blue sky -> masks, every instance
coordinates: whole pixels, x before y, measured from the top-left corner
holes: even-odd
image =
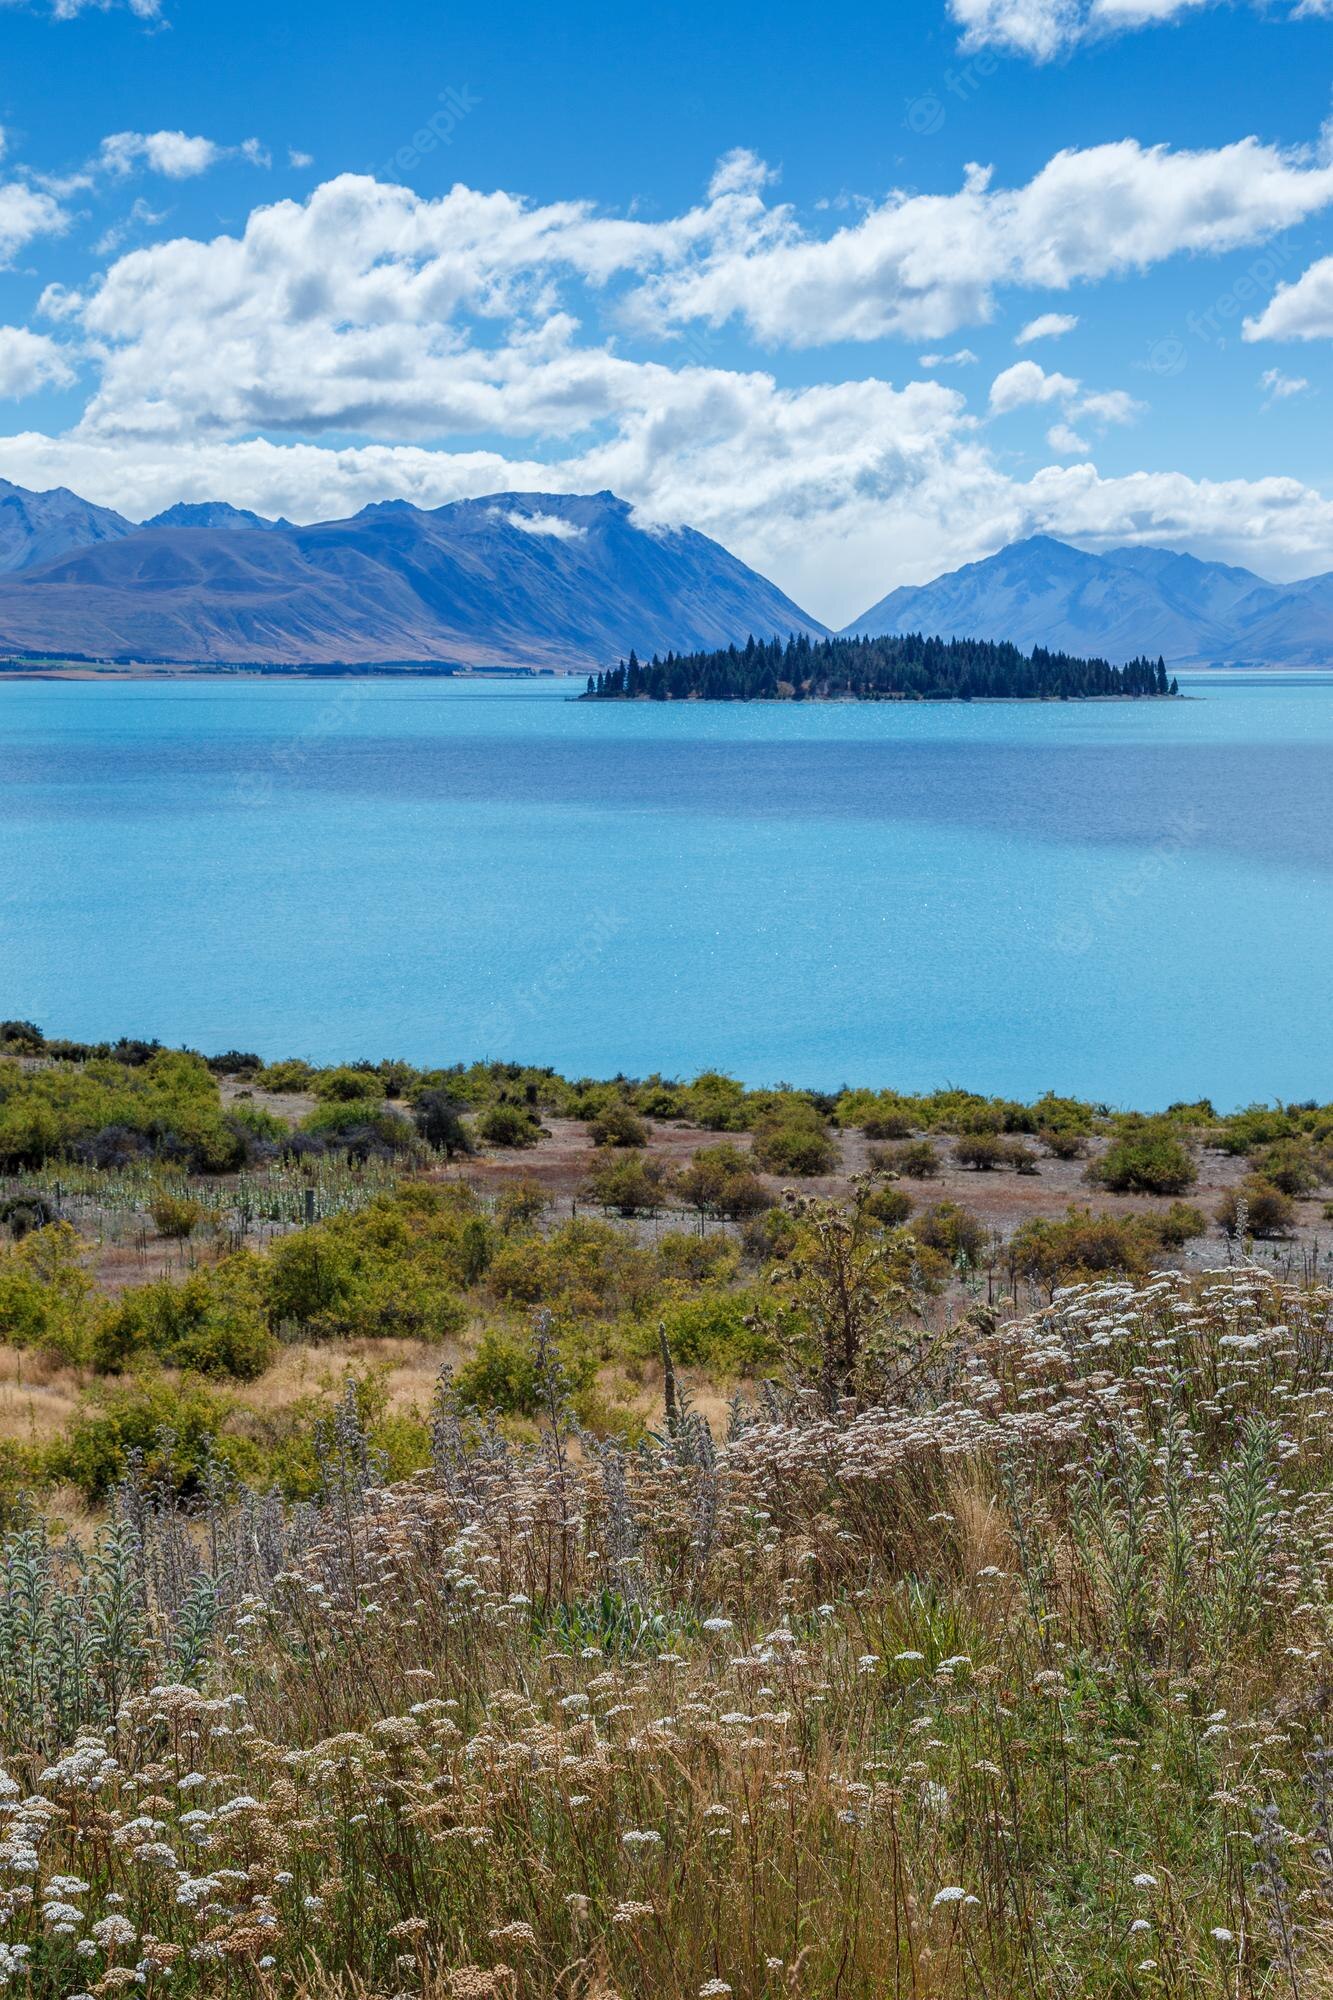
[[[1333,327],[1333,0],[914,0],[911,5],[533,6],[454,10],[422,5],[179,0],[0,0],[0,250],[0,473],[32,487],[62,483],[135,516],[206,495],[310,519],[401,493],[425,505],[509,486],[616,487],[649,519],[688,521],[724,541],[829,620],[1033,530],[1064,534],[1090,547],[1141,539],[1226,557],[1284,578],[1333,567],[1333,469],[1327,461]]]

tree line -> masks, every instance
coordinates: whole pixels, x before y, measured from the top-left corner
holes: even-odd
[[[932,637],[916,634],[813,640],[806,635],[762,641],[751,635],[743,647],[653,657],[644,664],[633,651],[615,667],[588,677],[585,699],[680,700],[924,699],[928,700],[1140,698],[1178,696],[1178,681],[1168,676],[1163,659],[1137,658],[1121,667],[1039,647],[1026,654],[1012,643]]]

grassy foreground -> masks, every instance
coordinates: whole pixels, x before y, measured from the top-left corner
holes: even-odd
[[[350,1399],[320,1442],[320,1496],[296,1508],[212,1481],[190,1516],[132,1474],[91,1544],[56,1549],[36,1523],[9,1535],[0,1569],[0,1982],[16,1993],[505,1996],[992,2000],[1021,1996],[1323,1996],[1329,1992],[1333,1761],[1324,1750],[1333,1609],[1333,1299],[1248,1266],[1075,1286],[1007,1325],[979,1306],[945,1336],[903,1335],[843,1224],[816,1211],[799,1284],[812,1344],[786,1384],[735,1404],[725,1437],[690,1412],[668,1374],[665,1424],[636,1450],[577,1433],[545,1322],[535,1328],[540,1428],[525,1444],[461,1409],[446,1375],[435,1406],[430,1468],[385,1487]]]

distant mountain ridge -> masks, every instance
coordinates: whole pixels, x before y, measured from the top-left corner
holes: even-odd
[[[71,550],[136,533],[136,525],[112,510],[96,506],[63,487],[36,493],[0,478],[0,573],[18,572],[46,562]]]
[[[615,494],[500,493],[425,510],[399,499],[372,504],[350,518],[298,526],[215,500],[176,504],[139,525],[62,487],[37,493],[0,479],[0,652],[194,664],[317,665],[429,664],[598,670],[629,653],[692,652],[793,634],[823,636],[827,628],[719,544],[692,529],[643,527]],[[1129,546],[1094,555],[1049,536],[1034,536],[923,585],[897,588],[844,628],[845,636],[932,635],[1002,641],[1121,664],[1144,654],[1181,666],[1333,667],[1333,572],[1282,586],[1241,568],[1155,547]]]
[[[66,494],[24,496],[56,506],[29,509],[30,525],[10,535],[8,574],[0,574],[0,651],[186,664],[369,665],[393,663],[584,669],[608,664],[634,646],[646,654],[827,630],[764,578],[710,539],[689,528],[659,529],[636,524],[629,503],[605,491],[591,495],[502,493],[424,511],[402,500],[372,504],[351,518],[302,526],[264,520],[220,501],[178,506],[139,526]]]
[[[1037,535],[920,586],[896,588],[845,628],[846,636],[880,636],[914,632],[1011,641],[1025,650],[1038,646],[1121,663],[1141,654],[1162,655],[1172,667],[1195,665],[1320,667],[1333,665],[1333,573],[1286,585],[1274,584],[1243,568],[1201,560],[1186,553],[1134,545],[1093,555],[1050,537]]]

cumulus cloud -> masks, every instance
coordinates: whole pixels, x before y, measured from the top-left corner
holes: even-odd
[[[990,407],[993,415],[1004,415],[1021,408],[1061,401],[1072,416],[1089,419],[1101,425],[1129,423],[1143,407],[1124,390],[1082,392],[1079,380],[1057,372],[1047,373],[1034,361],[1026,360],[1012,365],[995,378],[990,391]]]
[[[964,366],[975,365],[979,358],[972,349],[964,347],[949,353],[930,353],[919,356],[918,365],[924,369],[931,370],[943,367]]]
[[[1046,432],[1048,446],[1059,456],[1081,455],[1090,452],[1091,446],[1069,425],[1062,422],[1054,425]]]
[[[1021,361],[1001,372],[992,383],[989,397],[991,410],[998,416],[1022,407],[1058,400],[1067,401],[1077,394],[1079,386],[1078,380],[1058,373],[1047,373],[1034,361]]]
[[[424,437],[487,432],[568,436],[643,399],[643,367],[581,337],[584,307],[657,338],[692,320],[739,316],[761,340],[804,346],[897,331],[934,334],[988,316],[999,284],[1059,286],[1147,265],[1180,251],[1226,250],[1333,201],[1333,168],[1250,141],[1208,152],[1174,153],[1129,141],[1058,155],[1023,188],[1000,190],[977,168],[957,195],[897,198],[824,238],[805,238],[788,209],[765,204],[765,166],[748,153],[727,156],[698,207],[652,222],[600,214],[585,202],[528,203],[508,192],[482,193],[460,184],[435,200],[355,174],[324,182],[306,199],[257,207],[240,236],[176,240],[124,255],[86,297],[52,293],[47,304],[80,321],[103,358],[102,382],[85,418],[89,428],[128,436],[272,428]],[[173,144],[157,155],[183,171],[204,157]],[[472,339],[473,322],[501,323],[500,338]],[[660,381],[691,372],[695,349]]]
[[[68,227],[68,219],[60,203],[53,195],[18,182],[0,185],[0,267],[11,265],[16,254],[39,236],[61,234]]]
[[[1080,324],[1078,315],[1067,313],[1049,312],[1040,315],[1028,322],[1015,337],[1015,345],[1023,346],[1038,340],[1059,338],[1074,330]]]
[[[64,367],[87,363],[98,379],[81,421],[61,439],[34,432],[0,442],[0,471],[26,485],[65,484],[138,518],[181,500],[214,497],[303,521],[348,513],[370,501],[403,496],[422,505],[512,491],[619,491],[647,524],[692,525],[726,543],[830,622],[842,622],[895,582],[921,580],[1030,532],[1187,544],[1288,574],[1333,563],[1333,505],[1294,481],[1207,483],[1156,471],[1103,481],[1092,464],[1051,464],[1024,481],[998,463],[986,427],[954,381],[865,378],[784,386],[767,369],[717,365],[706,339],[679,340],[660,307],[670,288],[740,264],[758,270],[769,315],[783,292],[768,259],[837,243],[844,318],[831,317],[824,338],[888,301],[858,226],[806,244],[788,210],[769,205],[762,162],[731,154],[696,207],[653,221],[605,215],[582,201],[538,204],[458,186],[434,200],[354,175],[255,210],[241,233],[159,243],[124,254],[82,291],[50,287],[42,299]],[[1009,281],[1042,285],[1184,248],[1215,248],[1315,197],[1315,167],[1248,142],[1237,151],[1251,178],[1238,183],[1230,152],[1171,156],[1110,147],[1061,156],[1024,188],[1003,193],[978,172],[960,196],[902,199],[891,211],[904,281],[938,302]],[[1127,421],[1137,407],[1123,390],[1096,390],[1024,357],[995,377],[981,414],[1039,409],[1056,457],[1088,456],[1078,426]],[[787,291],[782,312],[802,325],[828,294],[829,270],[815,261]],[[667,325],[673,337],[637,358],[625,330]],[[1123,168],[1117,196],[1083,216],[1070,191],[1086,185],[1100,199]],[[955,250],[953,276],[944,269],[937,228]],[[970,350],[926,357],[960,367]],[[543,533],[540,507],[523,525]]]
[[[959,191],[946,195],[894,194],[859,219],[823,237],[810,236],[787,207],[766,208],[753,192],[724,235],[700,228],[667,267],[646,277],[636,297],[638,319],[648,326],[738,319],[762,342],[800,347],[893,335],[934,338],[992,317],[996,290],[1003,286],[1056,289],[1152,266],[1179,253],[1220,253],[1278,232],[1333,203],[1333,161],[1313,159],[1307,150],[1282,150],[1250,137],[1219,148],[1184,152],[1127,140],[1059,152],[1023,187],[996,187],[989,168],[970,166]]]
[[[24,328],[3,325],[0,329],[0,397],[15,399],[25,397],[42,388],[65,386],[73,380],[75,371],[66,353],[54,340]]]
[[[1333,255],[1319,260],[1293,282],[1280,285],[1265,310],[1243,324],[1243,338],[1250,342],[1267,339],[1323,339],[1333,337]]]
[[[242,157],[257,165],[268,166],[271,160],[257,139],[247,139],[235,148],[226,148],[203,136],[192,136],[180,131],[161,130],[153,133],[126,131],[110,135],[103,140],[96,166],[115,177],[124,177],[142,167],[170,179],[181,180],[199,176],[230,155]]]
[[[962,32],[961,39],[964,48],[996,47],[1044,63],[1083,43],[1150,26],[1168,24],[1210,6],[1221,4],[1221,0],[950,0],[950,13]],[[1333,9],[1333,0],[1287,0],[1287,5],[1272,7],[1264,0],[1254,1],[1268,19],[1291,20],[1327,16]]]

